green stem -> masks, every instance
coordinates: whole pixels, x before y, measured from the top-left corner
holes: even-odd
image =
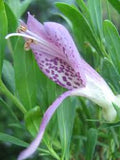
[[[6,96],[7,97],[11,99],[14,103],[21,111],[24,115],[26,112],[27,112],[25,108],[24,107],[14,95],[8,90],[0,78],[0,92]]]

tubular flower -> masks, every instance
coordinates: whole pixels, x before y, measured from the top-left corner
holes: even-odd
[[[78,51],[72,38],[66,28],[60,24],[53,22],[47,22],[42,24],[36,20],[33,16],[28,13],[28,17],[27,24],[22,23],[21,21],[21,25],[18,29],[18,33],[12,33],[6,36],[6,39],[12,36],[21,36],[25,38],[25,49],[27,50],[31,49],[39,66],[40,70],[47,76],[56,83],[61,86],[69,90],[59,96],[47,110],[44,115],[43,119],[40,126],[39,132],[37,136],[27,149],[26,149],[19,155],[18,160],[22,160],[27,158],[35,152],[40,143],[47,125],[55,111],[62,101],[69,96],[81,96],[85,97],[89,99],[100,106],[103,110],[103,116],[107,121],[111,121],[115,120],[117,113],[113,106],[113,103],[117,103],[117,99],[107,84],[101,76],[88,64],[84,60],[80,55]]]

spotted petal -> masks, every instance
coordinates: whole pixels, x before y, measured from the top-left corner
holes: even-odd
[[[64,26],[54,22],[48,22],[44,23],[44,30],[46,33],[44,39],[47,43],[42,43],[31,44],[31,48],[34,54],[40,68],[47,76],[58,84],[68,89],[79,88],[85,86],[86,82],[84,72],[83,74],[82,60],[81,56],[80,56],[76,47],[69,33]],[[31,23],[33,23],[34,18],[32,16],[32,20],[33,19]],[[29,22],[30,24],[30,20],[31,20],[30,18]]]
[[[85,87],[86,83],[86,78],[83,70],[83,66],[82,59],[69,33],[64,26],[54,22],[47,22],[43,25],[40,23],[32,16],[31,16],[29,12],[28,15],[27,28],[24,24],[24,26],[20,26],[19,31],[19,33],[13,33],[5,37],[8,38],[11,36],[20,36],[24,37],[26,42],[25,45],[25,49],[28,50],[31,48],[34,54],[38,64],[40,68],[47,76],[58,84],[68,89],[78,88]]]
[[[65,59],[70,66],[77,72],[79,72],[79,73],[81,77],[82,80],[83,78],[83,84],[85,84],[85,78],[84,73],[82,67],[82,58],[79,53],[77,49],[71,36],[67,30],[63,25],[53,22],[46,22],[45,24],[44,22],[44,27],[48,36],[49,41],[57,47],[59,51],[59,55],[64,58],[65,56]]]
[[[33,50],[33,51],[35,55],[36,60],[40,68],[48,77],[59,85],[61,85],[61,86],[70,90],[75,88],[79,88],[83,85],[80,84],[82,84],[82,80],[80,75],[79,72],[75,72],[75,70],[64,60],[60,58],[53,56],[50,55],[46,53],[42,52],[38,52]]]

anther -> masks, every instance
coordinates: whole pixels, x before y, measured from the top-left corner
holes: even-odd
[[[22,26],[18,27],[17,31],[18,33],[25,32],[26,32],[27,28],[26,26],[20,25]]]
[[[30,50],[30,44],[34,42],[34,40],[30,39],[26,40],[26,41],[24,45],[24,49],[27,51]]]

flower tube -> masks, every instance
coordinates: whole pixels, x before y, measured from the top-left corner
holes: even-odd
[[[31,49],[39,66],[40,70],[47,76],[57,84],[67,89],[68,90],[55,100],[51,106],[47,110],[44,115],[43,119],[40,126],[39,132],[37,136],[27,149],[26,149],[19,155],[18,160],[22,160],[27,158],[35,152],[41,141],[46,127],[55,111],[62,101],[69,96],[80,96],[85,97],[102,107],[103,115],[106,120],[111,122],[115,120],[117,114],[114,108],[113,103],[118,104],[117,98],[104,80],[88,63],[86,63],[79,53],[72,38],[67,30],[63,25],[53,22],[47,22],[42,24],[36,20],[33,16],[28,13],[28,17],[27,24],[21,22],[21,26],[18,29],[18,33],[13,33],[6,35],[6,39],[12,36],[21,36],[25,38],[25,44],[24,46],[26,50]]]

